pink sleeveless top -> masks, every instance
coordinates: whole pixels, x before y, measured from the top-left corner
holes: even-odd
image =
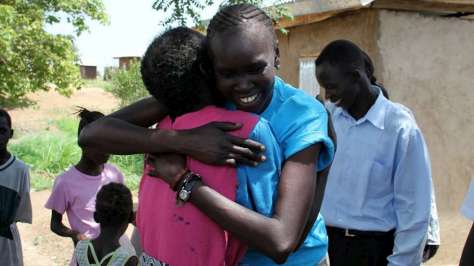
[[[139,196],[139,204],[137,218],[137,225],[141,236],[142,246],[145,253],[162,262],[175,266],[228,266],[237,264],[246,251],[246,246],[215,223],[191,203],[187,203],[180,207],[176,206],[176,192],[172,191],[166,183],[160,179],[148,176],[148,166],[145,165],[144,173],[140,183]],[[244,138],[248,137],[259,119],[256,115],[238,111],[230,111],[212,106],[208,106],[196,112],[186,114],[176,119],[173,124],[169,116],[160,122],[159,128],[166,129],[188,129],[198,127],[214,121],[236,122],[244,124],[241,129],[229,133]],[[205,184],[209,186],[231,200],[235,201],[237,185],[237,170],[233,167],[207,165],[188,157],[187,164],[190,169],[202,176]]]

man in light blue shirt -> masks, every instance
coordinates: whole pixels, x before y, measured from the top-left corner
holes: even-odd
[[[326,89],[326,98],[332,102],[327,106],[331,113],[338,141],[338,148],[329,175],[322,211],[328,229],[330,265],[373,265],[410,266],[420,265],[427,235],[431,205],[431,168],[426,144],[410,110],[402,105],[391,102],[383,96],[379,87],[375,86],[375,82],[362,51],[352,43],[345,41],[335,41],[325,48],[316,62],[318,82]]]

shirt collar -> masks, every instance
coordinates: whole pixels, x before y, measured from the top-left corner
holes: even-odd
[[[384,128],[385,120],[385,116],[388,105],[388,101],[383,95],[382,91],[376,86],[379,90],[379,94],[375,102],[364,117],[361,119],[361,123],[364,119],[369,121],[376,127],[383,130]]]
[[[15,156],[12,154],[10,154],[10,156],[8,160],[4,163],[1,165],[0,166],[0,171],[2,171],[9,167],[11,165],[12,165],[15,160]]]
[[[378,128],[382,130],[384,129],[385,120],[385,116],[388,105],[388,101],[383,95],[379,87],[373,85],[379,90],[379,94],[375,102],[371,107],[365,116],[358,120],[355,124],[360,124],[366,121],[368,121]],[[333,115],[335,117],[342,115],[346,116],[353,119],[349,114],[340,107],[335,107]],[[334,105],[331,102],[330,105]]]

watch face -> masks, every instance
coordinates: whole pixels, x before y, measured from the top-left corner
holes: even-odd
[[[183,201],[187,201],[189,197],[190,194],[191,193],[185,190],[181,190],[179,193],[179,198]]]

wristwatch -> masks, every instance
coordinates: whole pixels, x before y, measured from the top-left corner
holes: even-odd
[[[186,177],[179,189],[177,194],[177,198],[178,202],[182,202],[183,203],[188,201],[191,195],[193,189],[196,184],[202,180],[201,176],[195,173],[190,172]]]

